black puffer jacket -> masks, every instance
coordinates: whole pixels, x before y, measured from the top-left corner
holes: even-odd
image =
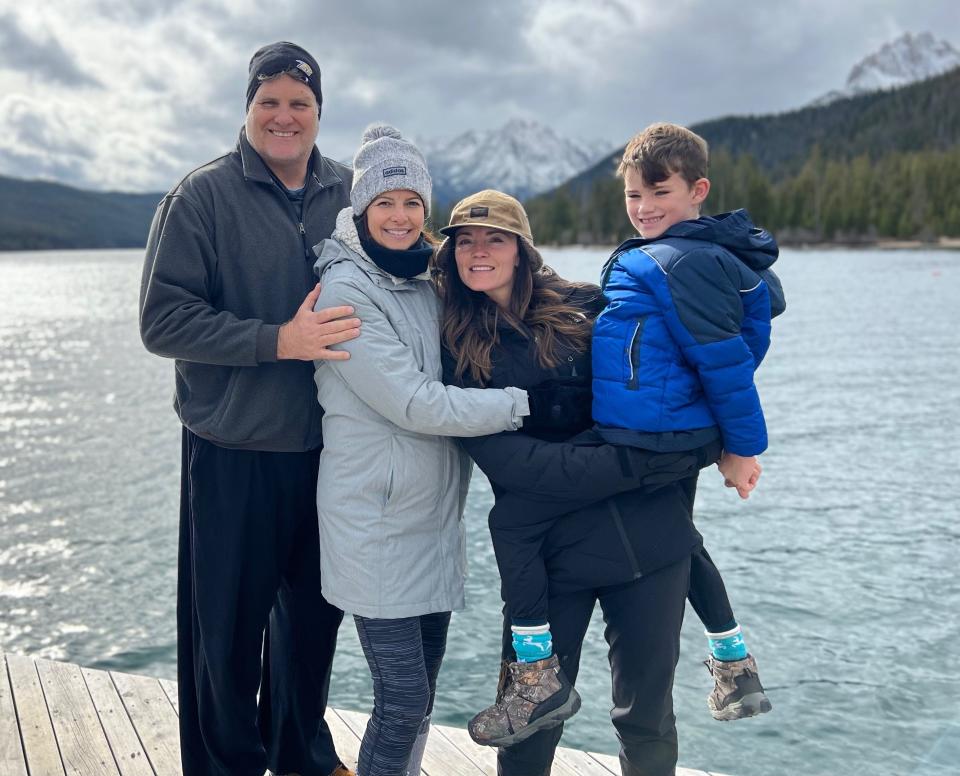
[[[677,454],[656,456],[606,444],[595,433],[575,428],[555,430],[508,432],[460,441],[491,482],[495,497],[507,490],[544,501],[569,503],[575,510],[558,518],[546,537],[544,553],[552,593],[623,583],[641,577],[688,556],[702,541],[691,520],[697,470],[710,461],[684,458],[685,479],[651,490],[650,480],[657,480],[656,472],[638,471],[638,461],[660,461],[675,468]],[[590,352],[567,351],[557,369],[545,369],[538,364],[532,340],[506,325],[499,330],[499,343],[494,347],[492,377],[488,387],[518,386],[526,389],[549,380],[565,384],[590,385]],[[576,291],[570,300],[592,318],[604,305],[598,288]],[[453,378],[454,359],[446,353],[444,363],[445,380],[470,386],[477,383]],[[716,450],[700,454],[708,458],[720,452]],[[563,441],[576,434],[575,442]]]

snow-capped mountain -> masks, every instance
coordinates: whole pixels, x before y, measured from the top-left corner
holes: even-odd
[[[434,196],[440,203],[451,203],[464,196],[484,188],[497,188],[522,199],[557,186],[587,168],[613,149],[615,144],[608,141],[585,141],[561,136],[550,127],[534,121],[514,119],[496,130],[471,130],[451,139],[422,139],[419,144],[427,159],[434,185]]]
[[[936,40],[930,32],[915,35],[907,33],[882,47],[862,60],[852,68],[844,88],[840,90],[833,90],[814,101],[811,105],[825,105],[840,99],[878,90],[902,86],[929,78],[960,66],[960,53],[946,40]]]

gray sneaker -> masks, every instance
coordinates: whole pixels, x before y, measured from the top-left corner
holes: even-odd
[[[718,661],[711,655],[705,664],[715,680],[714,689],[707,698],[707,704],[714,718],[721,721],[728,721],[755,716],[770,711],[772,707],[759,680],[756,662],[752,655],[737,661]]]
[[[524,740],[537,732],[557,725],[573,716],[580,709],[580,697],[560,668],[556,655],[531,663],[509,662],[502,667],[496,703],[475,716],[468,724],[468,733],[477,744],[490,746],[509,746]]]

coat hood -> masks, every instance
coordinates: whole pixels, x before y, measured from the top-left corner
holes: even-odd
[[[706,241],[718,244],[732,253],[754,271],[768,269],[778,258],[778,246],[773,236],[764,229],[755,227],[746,209],[739,209],[734,211],[680,222],[670,227],[657,241],[669,237],[676,237]]]
[[[346,207],[339,212],[336,218],[335,227],[330,238],[323,240],[314,247],[314,252],[318,258],[314,265],[314,270],[317,277],[321,277],[324,271],[332,264],[346,260],[352,261],[363,267],[365,271],[371,274],[382,272],[363,250],[353,218],[353,207]]]
[[[412,280],[430,280],[429,270],[410,279],[393,276],[382,269],[367,255],[362,246],[355,222],[352,207],[345,207],[338,213],[331,237],[317,244],[313,249],[318,258],[314,265],[314,271],[317,277],[322,277],[324,271],[331,265],[340,261],[352,261],[361,267],[380,287],[393,288],[407,284]]]

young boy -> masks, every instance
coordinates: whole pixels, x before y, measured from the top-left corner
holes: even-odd
[[[780,282],[770,268],[779,253],[772,235],[753,226],[745,210],[703,218],[699,210],[709,192],[707,143],[696,134],[678,125],[660,123],[648,127],[628,143],[617,172],[624,180],[626,211],[640,237],[626,241],[614,252],[604,269],[602,286],[608,304],[597,320],[593,340],[593,413],[600,435],[609,442],[663,452],[692,450],[719,438],[724,450],[718,465],[727,485],[747,499],[762,472],[756,457],[768,446],[765,422],[753,377],[769,346],[771,318],[785,309]],[[692,558],[689,598],[706,628],[711,654],[706,664],[716,680],[707,702],[715,719],[739,719],[771,710],[757,675],[756,663],[747,650],[720,575],[704,549]]]
[[[766,448],[766,430],[752,375],[769,346],[770,319],[785,307],[779,281],[769,268],[778,255],[772,236],[752,226],[745,211],[700,219],[699,208],[709,192],[706,142],[687,129],[658,123],[628,143],[618,172],[624,178],[627,213],[641,236],[620,245],[604,268],[602,285],[607,304],[596,320],[592,342],[593,430],[588,432],[627,453],[650,456],[634,459],[630,476],[613,465],[597,477],[588,490],[648,489],[684,478],[691,481],[690,516],[697,470],[718,460],[727,485],[747,499],[762,472],[755,457]],[[550,627],[545,617],[547,589],[540,541],[534,541],[557,515],[577,508],[576,499],[558,500],[553,510],[542,502],[523,503],[521,492],[501,482],[510,492],[498,497],[489,518],[511,624],[512,649],[518,659],[502,677],[497,703],[472,718],[467,729],[478,744],[509,746],[576,713],[580,700],[554,659]],[[692,555],[688,597],[707,629],[711,652],[707,665],[716,682],[707,704],[716,720],[733,720],[771,710],[729,603],[721,576],[702,546]],[[527,699],[505,691],[504,680],[525,683]],[[676,455],[671,471],[654,472],[651,467],[670,460],[665,454]],[[537,389],[528,389],[534,408]],[[588,443],[583,434],[569,441]],[[549,403],[559,401],[547,388]],[[483,468],[493,482],[496,474]]]

